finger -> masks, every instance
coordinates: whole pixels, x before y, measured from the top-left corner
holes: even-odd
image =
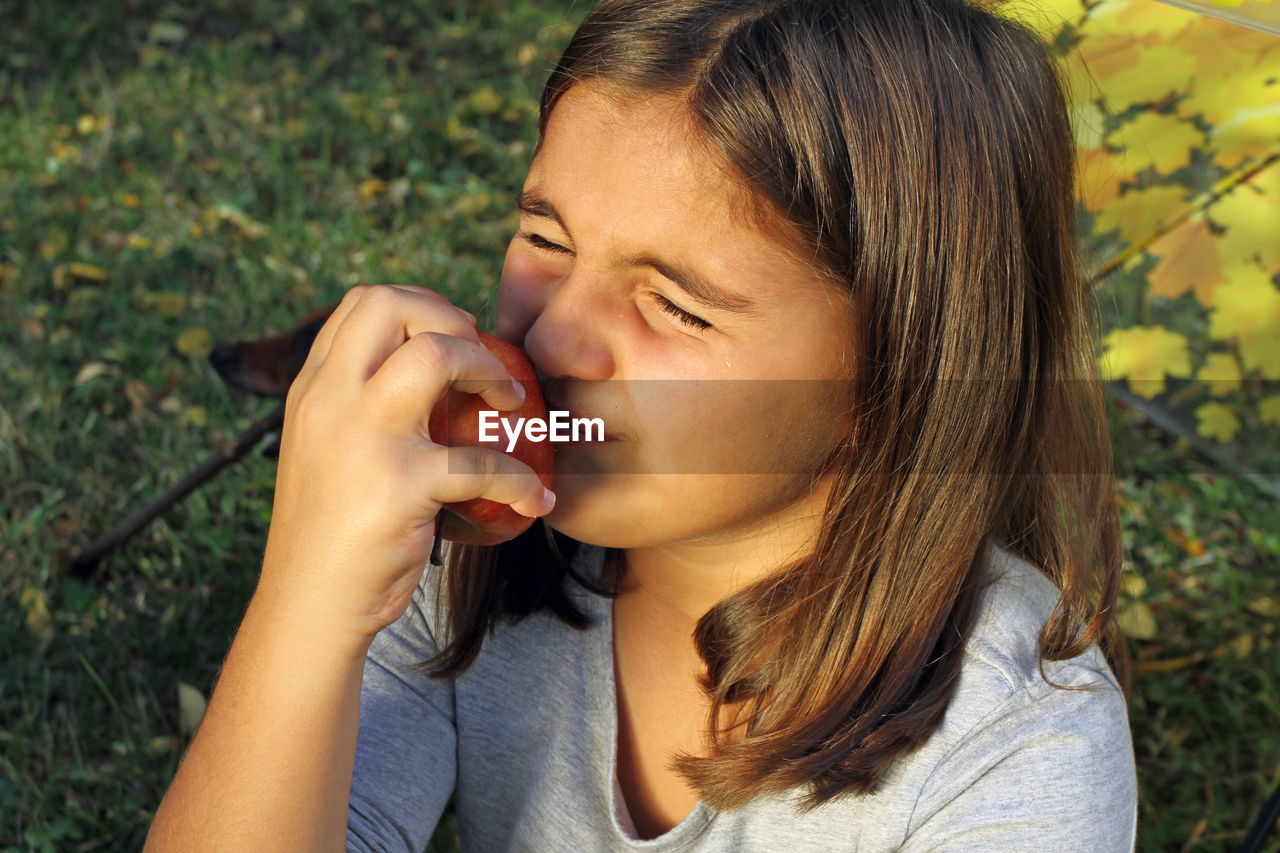
[[[350,307],[325,337],[321,359],[334,370],[363,381],[372,375],[387,357],[407,339],[424,332],[438,332],[478,342],[474,316],[455,306],[442,296],[429,290],[405,285],[381,285],[354,289],[355,295],[344,298],[343,305],[351,300]]]
[[[519,514],[533,518],[548,514],[555,505],[555,494],[543,485],[537,474],[529,466],[507,454],[483,448],[463,447],[432,448],[427,457],[431,461],[422,467],[422,474],[430,483],[429,488],[433,498],[442,504],[458,502],[481,498],[508,505]]]
[[[334,334],[358,301],[365,286],[357,286],[349,289],[318,331],[303,367],[302,371],[314,370],[326,357],[331,346]]]
[[[488,405],[496,409],[509,410],[520,406],[525,398],[523,388],[515,382],[497,357],[481,344],[450,335],[426,331],[404,341],[382,364],[366,384],[362,392],[362,400],[384,424],[403,433],[411,430],[425,436],[431,411],[449,388],[470,394],[479,394]]]

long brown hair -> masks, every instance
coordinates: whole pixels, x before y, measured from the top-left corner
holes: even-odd
[[[1062,590],[1060,603],[1040,635],[1042,661],[1071,658],[1098,642],[1118,654],[1107,627],[1118,588],[1121,558],[1103,402],[1094,367],[1094,315],[1076,251],[1073,145],[1060,78],[1049,52],[1032,31],[980,4],[949,0],[605,0],[581,25],[546,85],[541,106],[542,131],[560,97],[578,81],[599,81],[623,98],[679,93],[707,144],[753,200],[758,218],[798,237],[818,273],[849,289],[857,310],[859,372],[851,435],[834,456],[835,483],[812,555],[715,605],[699,622],[694,637],[704,661],[714,749],[709,757],[682,756],[676,764],[712,807],[734,808],[759,795],[803,786],[811,806],[838,794],[872,792],[894,761],[922,744],[939,726],[957,681],[986,568],[997,544],[1038,565]],[[464,671],[496,622],[548,607],[574,626],[586,623],[563,592],[565,565],[553,552],[575,544],[532,532],[497,550],[459,549],[446,575],[451,641],[429,664],[444,677]],[[731,739],[718,722],[732,709],[745,734]],[[518,572],[496,569],[507,560],[521,560]]]

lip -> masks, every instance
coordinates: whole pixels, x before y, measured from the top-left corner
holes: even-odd
[[[603,416],[569,404],[565,398],[564,387],[562,380],[547,379],[539,372],[539,381],[542,388],[543,397],[548,413],[555,411],[567,411],[571,420],[584,419],[600,419],[606,426],[606,430],[601,441],[591,441],[561,442],[564,444],[577,446],[598,445],[618,441],[619,435],[608,431],[608,419]]]

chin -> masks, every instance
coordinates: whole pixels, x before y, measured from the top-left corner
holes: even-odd
[[[630,528],[636,519],[626,519],[619,509],[625,505],[625,496],[612,493],[602,475],[568,475],[556,477],[552,487],[556,494],[556,504],[551,513],[544,517],[545,522],[557,532],[586,544],[615,548],[630,548],[642,545]]]

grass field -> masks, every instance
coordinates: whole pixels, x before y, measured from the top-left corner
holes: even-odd
[[[274,463],[253,454],[130,540],[92,578],[69,578],[65,566],[74,551],[231,439],[272,405],[227,391],[204,358],[210,344],[280,331],[357,283],[396,281],[432,287],[483,317],[514,222],[513,203],[534,139],[537,89],[584,6],[512,2],[299,3],[216,0],[194,7],[138,0],[109,5],[5,2],[0,15],[0,850],[136,849],[189,736],[178,695],[207,694],[255,580],[270,514]],[[1131,712],[1141,783],[1140,850],[1227,850],[1238,844],[1280,774],[1280,591],[1280,508],[1239,477],[1186,474],[1193,452],[1148,426],[1140,414],[1117,411],[1114,422],[1127,475],[1121,496],[1130,566],[1124,611],[1137,671]],[[440,850],[457,844],[451,825],[437,834]]]

